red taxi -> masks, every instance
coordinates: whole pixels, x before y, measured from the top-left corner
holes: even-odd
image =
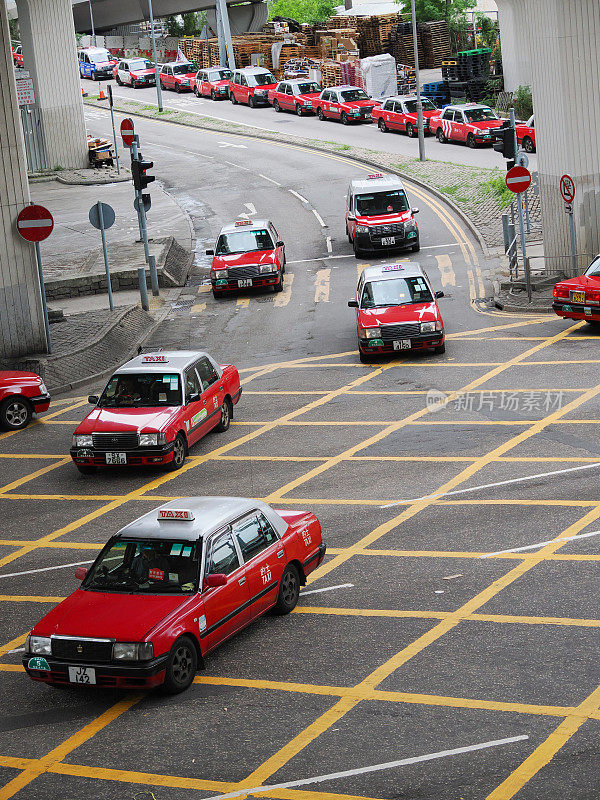
[[[277,511],[258,500],[223,497],[198,497],[171,501],[125,526],[109,540],[88,571],[81,566],[75,573],[82,585],[38,622],[27,638],[22,664],[31,679],[51,684],[130,688],[159,686],[172,695],[188,688],[209,652],[272,608],[279,615],[292,612],[307,576],[322,562],[325,552],[318,518],[310,512],[289,510]]]
[[[191,80],[191,89],[197,97],[209,97],[213,100],[222,99],[227,99],[229,95],[229,90],[230,80],[233,74],[230,69],[219,66],[199,70]]]
[[[321,87],[318,83],[304,79],[295,79],[280,82],[272,89],[268,93],[268,98],[269,102],[277,112],[284,111],[291,111],[295,113],[299,116],[310,113],[314,113],[314,105],[321,91]]]
[[[414,253],[420,249],[419,232],[415,216],[419,210],[415,207],[411,208],[402,182],[398,177],[375,173],[363,178],[352,179],[348,190],[346,204],[346,233],[357,257],[369,251],[411,248]]]
[[[315,102],[317,116],[322,120],[331,119],[338,120],[345,124],[352,122],[371,122],[373,109],[379,105],[379,101],[373,100],[362,88],[346,85],[322,90],[319,97]]]
[[[33,372],[11,371],[0,371],[0,427],[9,430],[18,430],[27,426],[31,420],[33,413],[38,413],[46,411],[50,404],[50,395],[41,377]]]
[[[516,130],[518,145],[521,146],[527,153],[534,153],[536,150],[535,125],[534,116],[533,114],[525,124],[516,124]]]
[[[494,140],[490,131],[503,125],[505,120],[501,118],[491,109],[484,105],[470,103],[472,104],[448,106],[443,110],[430,117],[429,124],[431,132],[436,135],[440,143],[451,141],[462,142],[473,148],[481,144],[493,144]]]
[[[585,320],[591,324],[596,325],[600,324],[600,254],[594,258],[584,274],[570,279],[563,280],[555,284],[553,291],[553,309],[558,316],[569,319]]]
[[[374,355],[429,348],[440,354],[445,352],[444,326],[436,299],[445,296],[442,291],[434,292],[427,275],[417,263],[402,264],[368,267],[363,270],[359,279],[355,299],[348,301],[348,305],[356,309],[356,318],[360,361],[370,362]]]
[[[374,121],[382,132],[393,131],[402,131],[412,138],[418,136],[417,103],[417,96],[413,94],[393,97],[386,99],[383,105],[374,107],[372,114]],[[424,133],[429,134],[429,119],[439,111],[428,97],[422,96],[421,98],[423,115]]]
[[[23,59],[22,46],[18,44],[12,51],[12,57],[14,66],[22,68],[23,66]]]
[[[124,85],[128,85],[134,88],[141,88],[147,86],[154,86],[156,81],[155,78],[155,65],[151,61],[141,58],[121,59],[113,69],[113,76],[119,86]]]
[[[275,226],[268,220],[240,220],[222,227],[214,250],[207,250],[205,254],[213,256],[210,274],[213,294],[216,299],[241,288],[272,287],[274,292],[283,292],[285,267],[285,246]]]
[[[101,395],[88,397],[94,408],[74,431],[70,454],[78,470],[84,474],[92,473],[100,466],[150,466],[165,465],[174,471],[181,467],[191,446],[211,430],[224,431],[229,428],[234,406],[239,400],[241,392],[238,370],[232,365],[219,365],[207,353],[195,351],[167,351],[139,355],[118,369],[110,379]]]
[[[198,70],[197,65],[191,62],[175,62],[162,65],[159,75],[160,85],[162,89],[169,89],[178,92],[187,91],[191,91],[191,82]]]
[[[253,108],[259,105],[268,105],[268,92],[276,87],[277,80],[268,69],[260,67],[245,67],[235,71],[230,81],[229,98],[233,104],[240,103],[246,104]]]

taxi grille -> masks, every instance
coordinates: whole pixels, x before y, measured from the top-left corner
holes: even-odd
[[[108,432],[106,433],[93,433],[92,438],[94,448],[109,451],[123,451],[137,449],[139,439],[137,432],[126,432],[122,433],[114,432],[115,433]]]
[[[237,267],[233,267],[228,269],[228,279],[237,279],[250,278],[255,277],[259,275],[259,265],[247,265],[249,266]]]
[[[56,638],[52,637],[52,655],[57,658],[78,662],[84,662],[88,661],[99,662],[109,662],[112,658],[112,642],[99,640],[67,639]]]
[[[393,340],[403,338],[411,338],[420,335],[420,323],[406,323],[408,324],[392,325],[386,325],[381,327],[381,338],[384,340]]]
[[[372,226],[370,232],[372,238],[393,235],[403,237],[404,231],[404,226],[402,223]]]

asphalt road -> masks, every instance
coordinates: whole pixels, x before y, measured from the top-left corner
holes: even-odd
[[[288,290],[281,295],[250,293],[220,303],[205,291],[205,262],[199,257],[193,281],[154,338],[155,345],[202,347],[239,366],[245,390],[229,432],[209,435],[192,449],[186,469],[175,473],[110,470],[82,477],[65,456],[93,385],[54,401],[49,412],[23,432],[0,436],[0,500],[4,511],[0,555],[0,678],[5,702],[0,722],[0,800],[66,797],[179,799],[239,794],[283,800],[418,800],[596,799],[599,728],[598,501],[597,492],[599,400],[597,338],[592,329],[548,316],[523,318],[478,311],[480,254],[458,220],[425,193],[407,189],[421,207],[422,261],[435,285],[449,290],[441,305],[448,331],[447,352],[361,365],[356,354],[353,317],[346,304],[357,278],[357,264],[343,235],[342,201],[346,183],[360,168],[342,159],[250,140],[228,137],[141,120],[138,127],[145,154],[156,160],[156,174],[190,213],[203,249],[224,222],[244,213],[272,216],[288,244]],[[30,683],[20,668],[20,648],[31,625],[74,587],[73,563],[89,561],[111,533],[165,499],[195,494],[235,494],[264,498],[276,507],[310,509],[320,517],[329,552],[291,616],[266,617],[217,650],[186,694],[175,697],[51,689]],[[446,394],[448,404],[434,411],[432,391]],[[93,115],[89,126],[105,133],[106,119]]]
[[[234,105],[228,100],[213,101],[207,98],[198,98],[191,92],[179,94],[169,91],[163,91],[163,104],[164,108],[196,113],[202,116],[251,126],[280,133],[302,136],[311,139],[320,139],[399,154],[413,158],[419,158],[418,139],[409,139],[405,134],[393,133],[382,133],[375,124],[358,124],[346,126],[334,121],[321,122],[313,115],[300,118],[289,112],[276,113],[270,106],[253,109],[241,104]],[[491,146],[471,149],[462,144],[440,144],[434,136],[426,136],[426,155],[431,159],[473,166],[504,169],[505,161]],[[155,87],[135,89],[112,82],[114,96],[138,100],[149,105],[157,105],[157,96]],[[537,171],[537,155],[529,155],[529,170]],[[86,92],[95,84],[87,79],[81,82]]]

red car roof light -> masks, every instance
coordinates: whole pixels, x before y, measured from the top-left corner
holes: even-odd
[[[241,221],[236,221],[235,224],[236,227],[240,226],[253,225],[252,220],[239,220]]]

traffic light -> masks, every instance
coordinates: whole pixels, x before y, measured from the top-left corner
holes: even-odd
[[[155,176],[146,174],[147,170],[153,167],[153,162],[145,159],[144,160],[140,153],[137,159],[132,159],[131,166],[134,186],[137,191],[141,191],[147,187],[149,183],[155,181]]]
[[[491,132],[496,141],[493,145],[494,150],[501,153],[505,159],[509,159],[514,160],[516,154],[515,151],[515,136],[514,129],[508,120],[506,120],[501,127],[492,130]]]

